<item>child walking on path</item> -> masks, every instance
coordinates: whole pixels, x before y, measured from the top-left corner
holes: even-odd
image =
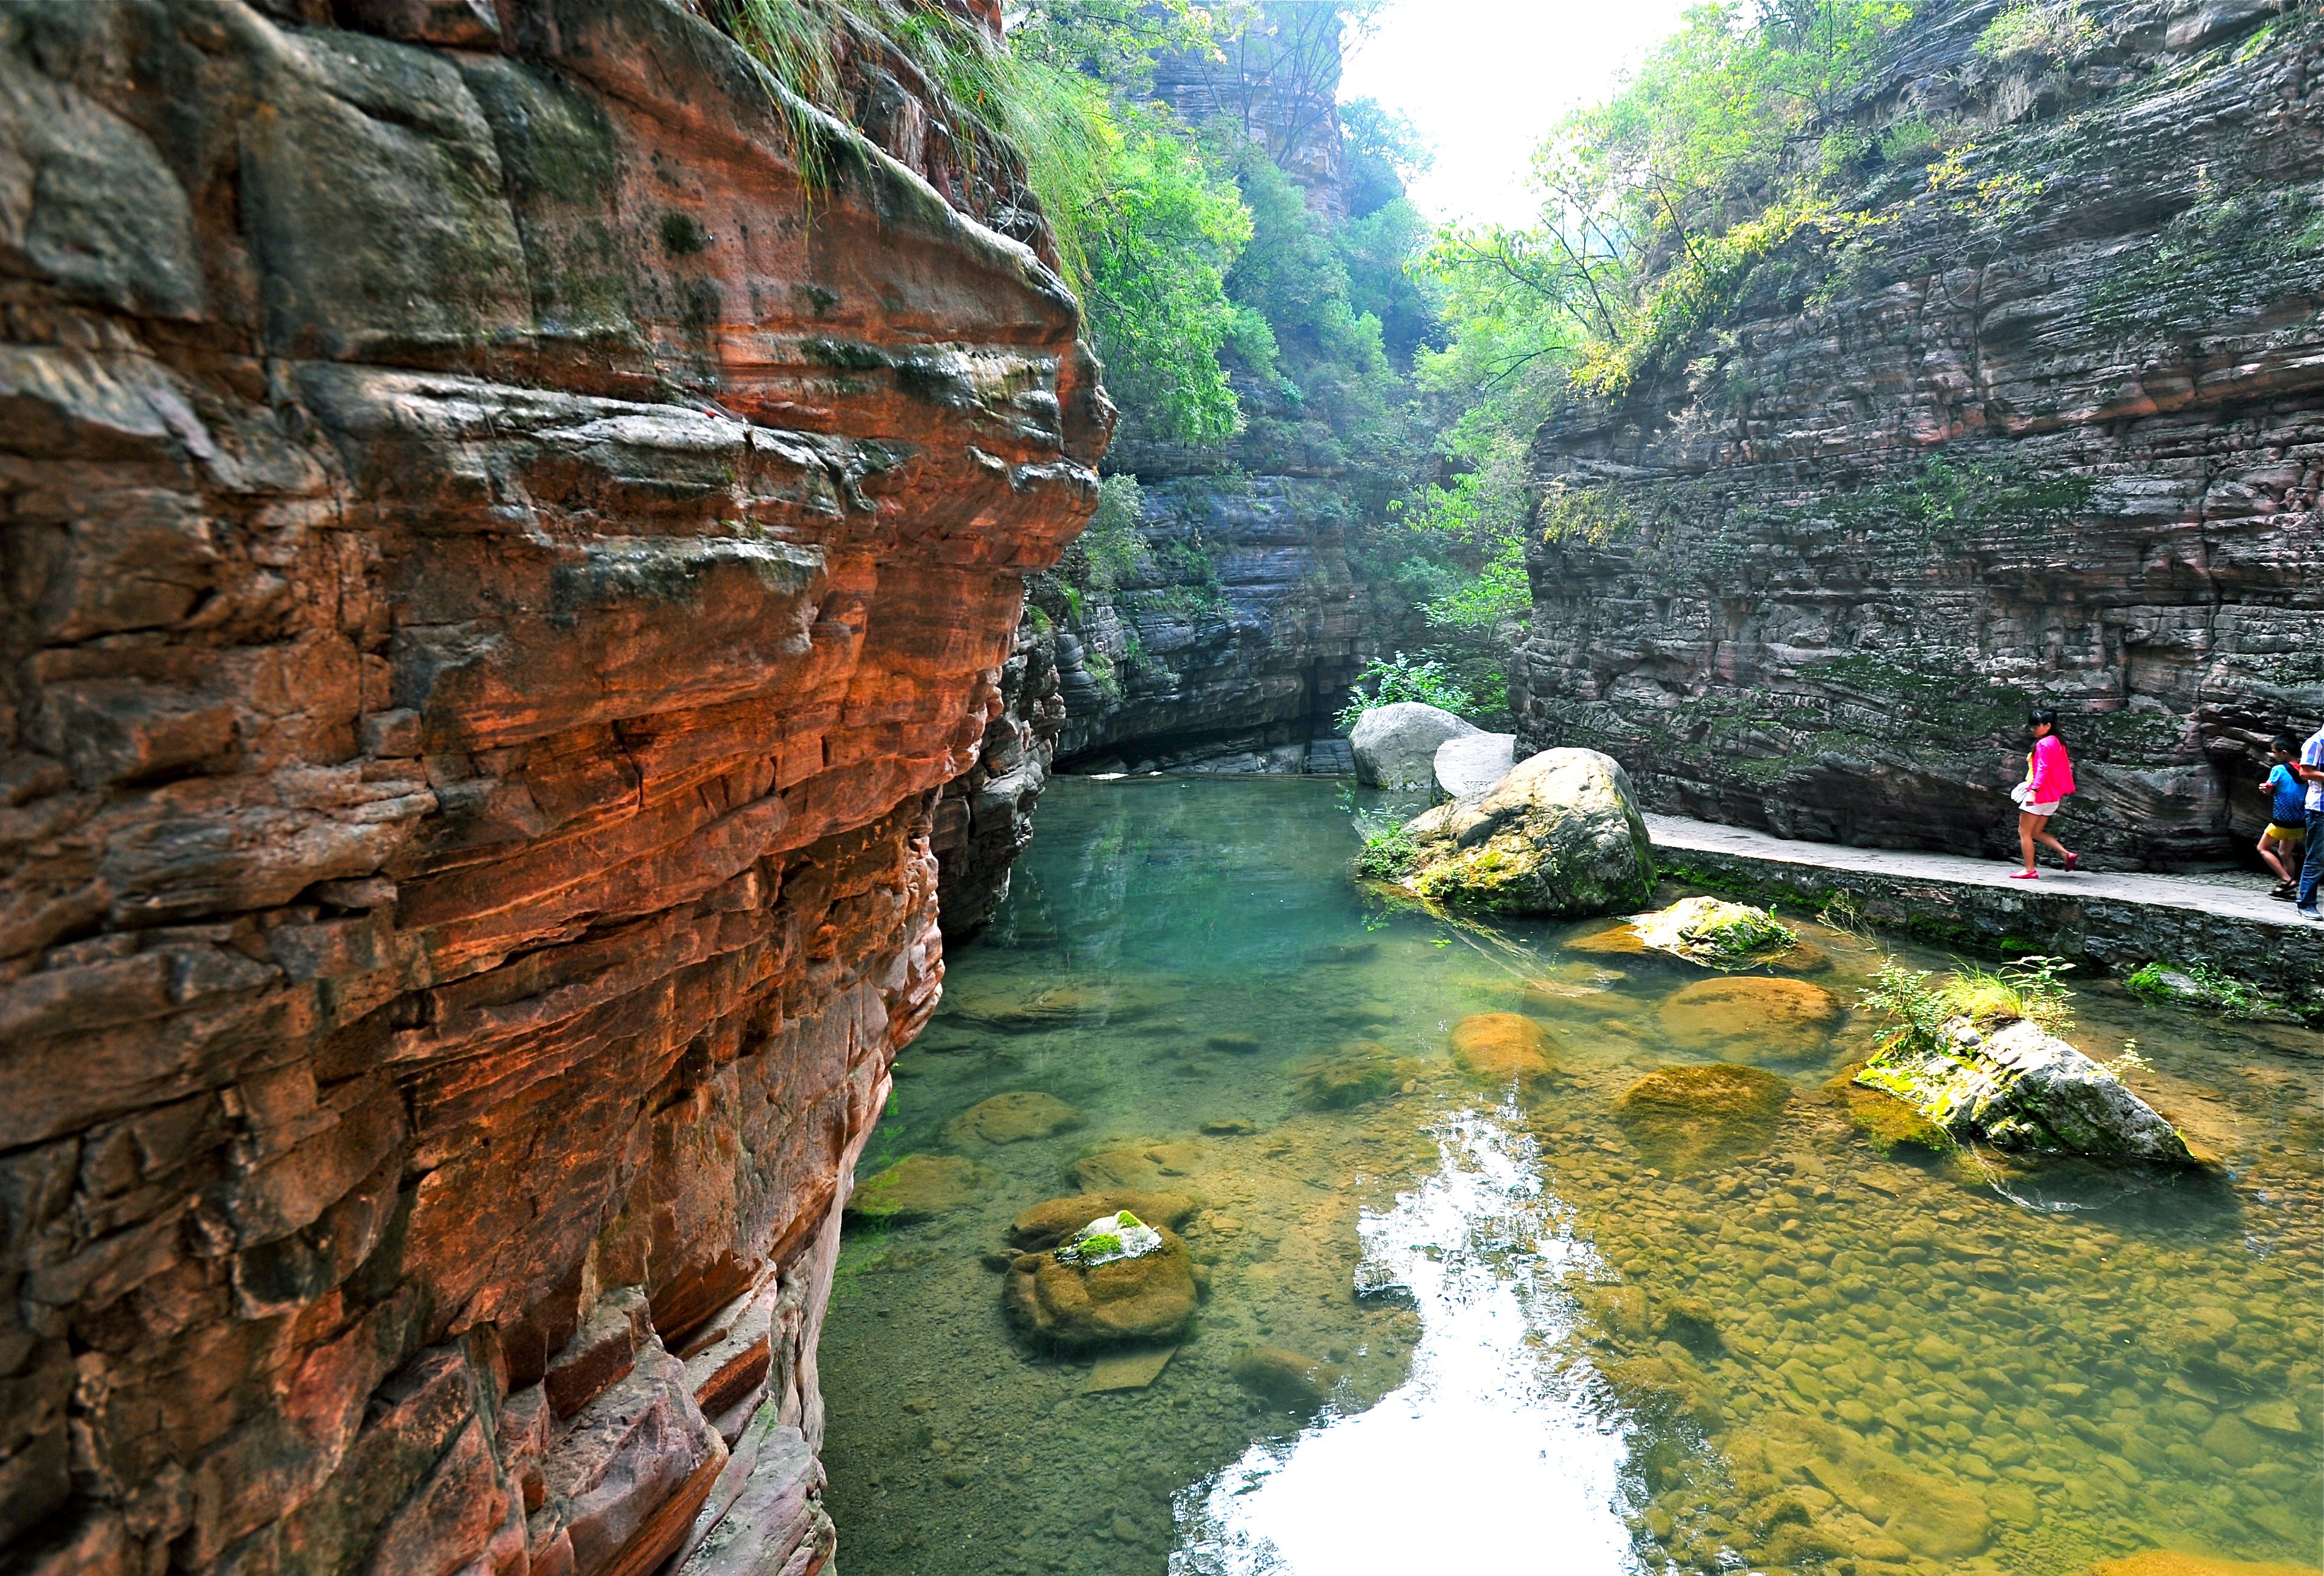
[[[2319,908],[2319,883],[2324,883],[2324,728],[2320,728],[2301,747],[2297,772],[2307,786],[2305,806],[2307,827],[2307,847],[2296,896],[2297,911],[2306,919],[2324,922],[2324,909]]]
[[[2060,857],[2064,870],[2070,873],[2079,865],[2079,855],[2065,847],[2048,829],[2050,820],[2064,797],[2075,791],[2070,759],[2057,733],[2055,711],[2045,707],[2033,709],[2028,717],[2035,742],[2028,759],[2028,777],[2011,795],[2020,805],[2019,833],[2024,868],[2011,879],[2037,880],[2036,843],[2045,844]]]
[[[2279,879],[2269,896],[2284,900],[2295,899],[2306,837],[2306,786],[2294,764],[2299,748],[2291,734],[2278,735],[2271,745],[2272,769],[2263,785],[2271,796],[2270,821],[2261,836],[2257,851],[2264,862]]]

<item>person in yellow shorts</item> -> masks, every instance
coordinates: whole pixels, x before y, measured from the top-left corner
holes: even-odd
[[[2306,835],[2305,784],[2292,763],[2297,759],[2297,743],[2290,735],[2279,735],[2271,742],[2272,769],[2264,785],[2271,796],[2270,823],[2262,834],[2256,850],[2263,861],[2280,879],[2269,895],[2282,900],[2295,900]]]

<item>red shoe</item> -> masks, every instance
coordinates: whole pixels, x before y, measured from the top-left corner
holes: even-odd
[[[2013,872],[2009,879],[2024,880],[2038,879],[2038,872],[2032,871],[2024,871],[2017,872]]]
[[[2063,868],[2064,871],[2070,873],[2078,869],[2080,862],[2079,853],[2070,853],[2064,856]]]

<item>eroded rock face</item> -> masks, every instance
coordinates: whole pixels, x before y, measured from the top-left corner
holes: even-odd
[[[1941,124],[1974,146],[1971,196],[1932,189],[1923,157],[1869,167],[1841,205],[1876,216],[1860,248],[1838,257],[1803,239],[1759,272],[1748,300],[1616,406],[1580,403],[1543,429],[1534,465],[1562,520],[1591,527],[1533,548],[1534,616],[1511,677],[1522,749],[1589,743],[1622,760],[1652,807],[1816,839],[2003,854],[2015,846],[2008,787],[2023,778],[2027,703],[2059,707],[2080,783],[2059,829],[2078,849],[2120,865],[2237,857],[2262,821],[2260,751],[2278,728],[2305,733],[2322,711],[2313,633],[2324,609],[2324,538],[2312,454],[2324,434],[2324,331],[2314,240],[2301,237],[2324,166],[2317,13],[2157,0],[2108,9],[2106,48],[2077,66],[2015,71],[1972,52],[1988,13],[1970,5],[1923,7],[1893,67],[1856,107],[1863,125]]]
[[[0,1119],[0,1543],[32,1570],[630,1576],[685,1548],[723,1503],[788,1531],[765,1569],[813,1570],[824,1555],[814,1349],[845,1178],[941,977],[930,818],[942,786],[989,757],[1022,584],[1086,519],[1108,421],[1066,294],[1030,252],[972,222],[908,169],[835,130],[812,222],[770,84],[707,22],[668,0],[504,0],[495,6],[283,0],[55,0],[0,14],[0,465],[6,475],[5,688],[0,695],[0,1028],[11,1093]],[[780,1483],[729,1472],[772,1434]],[[915,156],[936,143],[905,115],[886,141]]]

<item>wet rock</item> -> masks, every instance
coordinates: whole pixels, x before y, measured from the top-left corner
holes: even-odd
[[[1801,941],[1796,933],[1765,909],[1706,896],[1695,896],[1654,912],[1637,916],[1629,923],[1643,946],[1711,968],[1735,970],[1788,965],[1794,971],[1830,964],[1827,957]]]
[[[1015,1092],[991,1096],[946,1123],[945,1137],[956,1144],[977,1138],[990,1144],[1002,1145],[1049,1137],[1078,1124],[1079,1115],[1075,1109],[1052,1095],[1037,1092]]]
[[[1901,1149],[1925,1154],[1946,1154],[1959,1146],[1950,1134],[1932,1122],[1913,1106],[1887,1092],[1855,1082],[1863,1064],[1855,1062],[1826,1085],[1827,1093],[1844,1111],[1851,1125],[1880,1156],[1892,1156]]]
[[[1563,945],[1567,950],[1596,957],[1620,959],[1642,956],[1648,950],[1634,926],[1628,921],[1565,941]]]
[[[1384,1097],[1395,1092],[1416,1073],[1414,1065],[1378,1041],[1356,1041],[1330,1055],[1305,1061],[1294,1066],[1296,1097],[1302,1104],[1316,1110],[1342,1110]]]
[[[2031,1021],[2020,1020],[1987,1033],[1959,1018],[1947,1025],[1941,1046],[1901,1041],[1867,1064],[1856,1082],[1894,1095],[1960,1139],[1981,1137],[1999,1147],[2191,1166],[2200,1162],[2171,1123],[2098,1064]]]
[[[1794,1413],[1779,1413],[1770,1421],[1771,1456],[1780,1443],[1803,1456],[1805,1474],[1837,1500],[1881,1526],[1886,1534],[1924,1560],[1960,1560],[1981,1553],[1991,1540],[1991,1520],[1981,1495],[1944,1479],[1905,1466],[1896,1458],[1873,1449],[1848,1430]]]
[[[1635,908],[1646,900],[1654,880],[1651,845],[1627,776],[1612,759],[1591,750],[1545,751],[1519,764],[1480,799],[1442,806],[1407,824],[1417,851],[1405,884],[1423,897],[1452,905],[1502,913],[1578,917]]]
[[[1176,1232],[1161,1229],[1159,1247],[1147,1254],[1090,1266],[1061,1262],[1054,1250],[1021,1255],[1011,1266],[1003,1289],[1004,1309],[1013,1326],[1036,1343],[1061,1350],[1082,1350],[1119,1344],[1172,1341],[1185,1332],[1195,1311],[1197,1294],[1190,1251]]]
[[[1099,1151],[1074,1160],[1070,1171],[1075,1185],[1089,1193],[1129,1190],[1168,1193],[1170,1182],[1185,1177],[1201,1159],[1201,1149],[1188,1140],[1125,1145]]]
[[[1279,1407],[1310,1414],[1325,1404],[1341,1380],[1341,1371],[1333,1365],[1279,1347],[1261,1346],[1245,1350],[1233,1360],[1231,1370],[1235,1379],[1247,1389]]]
[[[1536,1020],[1515,1013],[1485,1013],[1464,1018],[1452,1027],[1450,1038],[1453,1062],[1464,1072],[1487,1083],[1504,1087],[1514,1080],[1524,1091],[1550,1077],[1554,1071],[1548,1032]]]
[[[1221,1137],[1234,1137],[1251,1136],[1259,1131],[1257,1125],[1248,1120],[1237,1118],[1221,1118],[1207,1120],[1201,1124],[1200,1131],[1205,1136]]]
[[[1429,788],[1432,782],[1434,759],[1439,747],[1449,739],[1480,734],[1480,730],[1452,713],[1424,703],[1404,702],[1371,708],[1360,716],[1351,735],[1358,779],[1368,786],[1408,789]]]
[[[990,1186],[990,1175],[973,1161],[959,1157],[917,1154],[908,1156],[854,1187],[844,1210],[848,1217],[870,1224],[903,1225],[929,1220],[967,1205]]]
[[[1789,1083],[1775,1074],[1753,1067],[1720,1064],[1659,1068],[1633,1083],[1616,1101],[1615,1116],[1643,1153],[1675,1170],[1692,1170],[1723,1163],[1759,1150],[1771,1142],[1791,1092]]]
[[[1515,735],[1500,733],[1475,733],[1451,737],[1439,745],[1433,760],[1432,776],[1435,790],[1441,797],[1455,800],[1480,797],[1500,780],[1516,765]]]
[[[1656,1009],[1656,1019],[1674,1044],[1729,1059],[1752,1060],[1754,1052],[1776,1056],[1798,1056],[1820,1052],[1846,1015],[1840,998],[1821,986],[1795,979],[1757,976],[1736,976],[1699,981],[1672,994]]]

